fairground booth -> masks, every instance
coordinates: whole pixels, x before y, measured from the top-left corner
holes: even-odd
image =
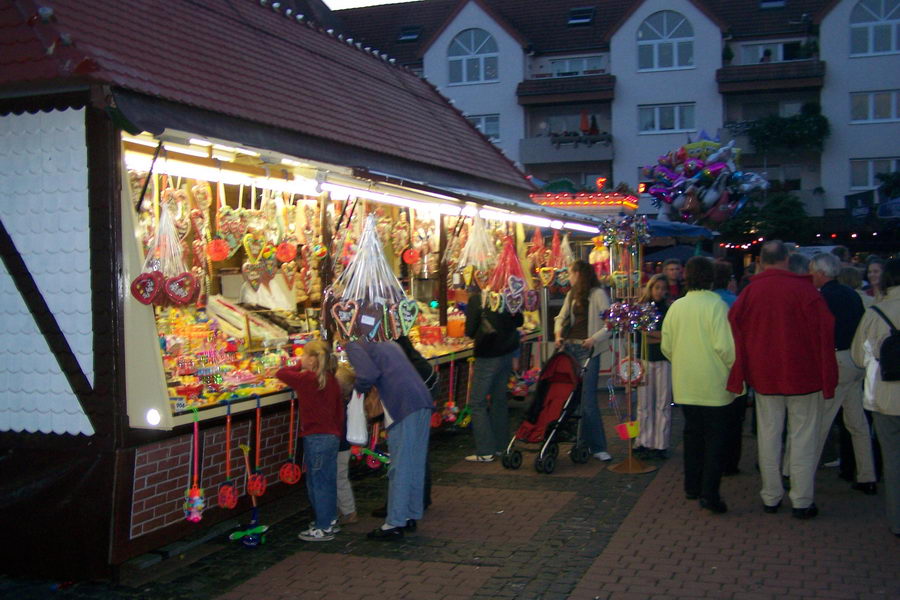
[[[2,567],[9,572],[81,579],[109,575],[126,560],[286,494],[296,482],[296,421],[293,398],[271,373],[321,334],[325,320],[354,336],[386,340],[405,333],[443,374],[435,426],[456,420],[465,392],[471,348],[461,329],[465,288],[479,284],[500,305],[526,313],[525,338],[541,337],[538,283],[521,273],[531,239],[549,284],[562,284],[560,239],[568,232],[598,233],[597,219],[531,203],[532,184],[467,119],[426,82],[375,50],[341,37],[277,3],[247,0],[141,2],[1,0],[0,9],[0,211],[0,341],[0,524],[8,541]],[[358,262],[363,242],[376,250],[403,295],[354,297],[341,276]],[[499,287],[488,289],[487,273],[502,256],[508,265]]]

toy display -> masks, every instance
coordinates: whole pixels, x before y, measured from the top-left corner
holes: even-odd
[[[217,496],[219,507],[227,509],[231,509],[236,508],[239,496],[235,485],[231,478],[231,440],[232,426],[231,403],[226,400],[227,409],[225,435],[226,444],[225,451],[225,481],[220,485]]]
[[[185,491],[185,497],[184,510],[186,519],[191,522],[198,523],[202,518],[202,514],[206,507],[204,490],[199,487],[199,423],[196,408],[194,409],[193,452],[192,460],[193,464],[193,473],[192,486]]]
[[[302,470],[295,460],[295,454],[296,450],[294,433],[295,417],[295,410],[297,402],[296,396],[291,393],[289,424],[288,447],[288,460],[282,466],[279,471],[279,477],[280,481],[289,485],[293,485],[300,481],[302,474]]]

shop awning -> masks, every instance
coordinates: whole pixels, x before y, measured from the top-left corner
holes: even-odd
[[[713,233],[707,228],[701,226],[684,223],[664,221],[648,219],[648,224],[652,237],[701,237],[707,239],[713,238]]]

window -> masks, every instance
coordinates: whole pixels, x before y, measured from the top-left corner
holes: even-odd
[[[419,26],[405,26],[401,28],[397,38],[397,42],[412,42],[418,40],[421,34],[422,28]]]
[[[602,71],[602,59],[600,56],[586,57],[550,60],[552,72],[554,77],[568,77],[585,75],[587,71]]]
[[[647,18],[638,29],[638,69],[642,71],[653,70],[663,70],[689,68],[694,65],[693,48],[693,31],[689,22],[681,15],[673,11],[660,11]]]
[[[850,16],[851,56],[864,56],[900,52],[900,0],[861,0],[853,9]]]
[[[886,91],[855,93],[851,93],[851,122],[871,122],[894,121],[900,120],[900,90],[888,90]]]
[[[694,103],[646,106],[639,106],[639,133],[663,133],[691,131],[695,129],[695,121],[694,114],[695,106]]]
[[[880,183],[875,176],[877,174],[894,172],[900,170],[900,158],[878,158],[876,159],[859,159],[850,161],[851,173],[850,187],[858,189],[862,188],[869,189],[877,187]]]
[[[786,5],[786,0],[760,0],[760,9],[781,8]]]
[[[500,137],[499,130],[499,114],[491,114],[489,115],[470,115],[466,117],[472,125],[487,137],[493,141],[497,141]]]
[[[449,80],[450,84],[489,82],[498,80],[498,48],[496,42],[492,36],[483,30],[479,29],[469,29],[463,31],[453,39],[448,50],[449,66]]]
[[[580,8],[574,8],[570,10],[569,17],[567,24],[569,26],[589,25],[593,22],[595,10],[594,7],[584,7]]]
[[[752,64],[766,62],[778,62],[804,59],[801,41],[791,41],[789,42],[782,42],[759,44],[746,44],[741,47],[741,64]]]

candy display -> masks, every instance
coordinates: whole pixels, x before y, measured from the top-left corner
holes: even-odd
[[[503,249],[492,274],[485,287],[488,295],[488,302],[491,310],[498,312],[505,310],[511,313],[517,313],[522,311],[525,299],[526,283],[525,277],[511,238],[507,238],[504,243]]]
[[[487,276],[497,264],[498,256],[495,245],[490,236],[483,220],[477,214],[473,218],[466,245],[462,248],[456,268],[462,272],[464,282],[467,287],[473,283],[484,290],[487,282]]]

